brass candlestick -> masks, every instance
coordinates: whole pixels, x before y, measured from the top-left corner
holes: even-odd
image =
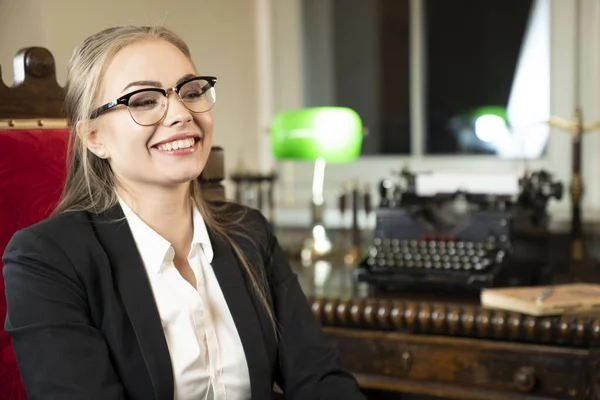
[[[584,189],[581,176],[582,142],[583,134],[600,128],[600,121],[584,124],[583,121],[581,108],[576,107],[573,121],[569,121],[559,117],[552,116],[548,121],[549,125],[556,127],[572,135],[572,166],[570,188],[570,193],[572,202],[571,235],[571,259],[574,261],[583,261],[585,254],[583,243],[583,233],[581,211],[581,202]]]
[[[340,208],[343,216],[349,199],[350,203],[352,219],[350,230],[350,248],[344,257],[346,265],[354,266],[360,259],[361,255],[361,247],[362,235],[358,220],[359,210],[363,209],[365,213],[365,219],[367,220],[372,210],[370,186],[366,183],[361,190],[358,181],[353,181],[349,193],[345,191],[340,200]]]

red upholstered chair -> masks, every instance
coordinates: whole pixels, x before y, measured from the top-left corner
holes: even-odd
[[[66,177],[68,128],[63,114],[64,89],[56,83],[54,58],[48,50],[38,47],[22,49],[15,58],[15,84],[9,88],[3,83],[0,69],[0,256],[4,253],[7,244],[16,231],[44,219],[51,213],[59,198]],[[1,273],[3,266],[0,258],[0,400],[19,400],[26,399],[9,336],[3,330],[7,310],[3,277]],[[213,147],[206,167],[199,179],[206,195],[213,199],[225,197],[221,182],[224,178],[224,161],[222,148]]]
[[[66,153],[68,130],[62,109],[65,91],[56,82],[53,56],[44,48],[28,48],[20,51],[15,60],[15,84],[11,87],[6,87],[0,78],[0,255],[4,253],[5,248],[12,235],[18,230],[46,218],[57,203],[63,186],[66,170]],[[15,400],[26,399],[25,391],[22,385],[10,339],[3,329],[6,312],[4,281],[0,273],[0,400]],[[0,263],[0,269],[4,266]]]

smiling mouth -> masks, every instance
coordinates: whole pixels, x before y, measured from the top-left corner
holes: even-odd
[[[181,149],[185,149],[192,148],[200,139],[196,137],[190,137],[190,138],[175,140],[171,142],[161,144],[154,147],[161,151],[169,151]]]

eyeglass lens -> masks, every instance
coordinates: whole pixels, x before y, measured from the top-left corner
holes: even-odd
[[[167,98],[161,93],[157,91],[144,91],[134,95],[129,99],[128,108],[131,116],[139,125],[151,125],[157,123],[164,117],[167,107]],[[205,112],[211,109],[215,103],[215,90],[211,83],[205,80],[200,79],[191,81],[182,86],[179,91],[179,96],[184,105],[192,112],[197,113]]]

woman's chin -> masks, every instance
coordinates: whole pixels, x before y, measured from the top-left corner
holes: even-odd
[[[198,178],[201,172],[202,171],[189,171],[176,174],[171,174],[164,179],[171,185],[177,185],[181,184],[188,183]]]

